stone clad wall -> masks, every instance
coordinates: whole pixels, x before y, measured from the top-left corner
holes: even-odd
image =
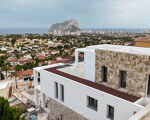
[[[81,115],[66,107],[55,100],[51,98],[49,98],[49,106],[48,104],[50,111],[50,113],[49,114],[51,119],[54,120],[59,120],[57,119],[61,120],[61,114],[63,116],[62,119],[63,120],[89,120],[87,119]]]
[[[99,50],[98,49],[94,52],[96,52],[96,58],[95,65],[96,63],[95,70],[96,68],[95,78],[97,83],[105,84],[101,82],[101,66],[105,66],[108,67],[107,82],[105,85],[106,85],[113,88],[122,90],[125,92],[138,96],[145,96],[146,94],[146,85],[148,76],[150,73],[150,56],[143,55],[139,55],[126,53],[116,52],[115,51]],[[119,70],[122,70],[127,72],[127,78],[126,89],[120,89],[119,86]]]

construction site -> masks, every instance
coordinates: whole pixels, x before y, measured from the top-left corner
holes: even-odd
[[[4,80],[0,81],[0,96],[5,97],[3,98],[8,99],[9,105],[12,107],[17,107],[21,108],[24,112],[21,117],[24,117],[25,120],[51,120],[47,117],[49,116],[47,112],[43,110],[41,106],[35,106],[34,103],[34,90],[33,79],[23,80],[15,80],[15,78],[11,79],[13,80]],[[39,96],[40,98],[40,93]]]

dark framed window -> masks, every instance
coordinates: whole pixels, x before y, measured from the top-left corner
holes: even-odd
[[[59,99],[58,98],[58,83],[56,82],[54,82],[54,87],[55,91],[54,89],[55,94],[55,98]]]
[[[150,93],[150,75],[148,75],[148,81],[147,85],[148,83],[147,88],[147,94],[149,97]]]
[[[114,107],[110,105],[107,105],[107,118],[111,119],[109,120],[114,120]]]
[[[40,73],[38,73],[38,77],[37,80],[40,85]]]
[[[94,98],[87,96],[87,106],[92,109],[96,111],[97,111],[98,104],[98,100]]]
[[[108,68],[104,66],[102,66],[101,69],[102,75],[101,73],[102,82],[107,82],[107,74]]]
[[[64,102],[64,85],[60,84],[60,100]]]
[[[134,111],[133,114],[136,114],[138,112]]]
[[[125,71],[120,70],[119,75],[120,73],[120,87],[122,88],[126,88],[126,84],[127,72]]]
[[[61,113],[60,120],[63,120],[63,115]]]

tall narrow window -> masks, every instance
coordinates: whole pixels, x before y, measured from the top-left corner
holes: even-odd
[[[97,99],[87,96],[87,107],[88,107],[96,111],[97,111],[98,103]]]
[[[147,92],[148,97],[150,94],[150,75],[148,75],[148,79]]]
[[[60,100],[63,101],[64,101],[64,85],[60,84]]]
[[[38,84],[40,84],[40,73],[38,73]]]
[[[102,68],[102,73],[101,78],[102,76],[102,82],[107,82],[107,67],[103,66],[102,66],[101,70]]]
[[[114,118],[114,107],[109,105],[107,105],[107,117],[111,120],[115,119]]]
[[[54,87],[55,91],[54,89],[55,94],[55,98],[59,99],[58,98],[58,83],[56,82],[54,82]]]
[[[63,120],[63,115],[61,113],[60,120]]]
[[[122,88],[126,88],[126,79],[127,73],[125,71],[121,71],[120,69],[120,87]]]

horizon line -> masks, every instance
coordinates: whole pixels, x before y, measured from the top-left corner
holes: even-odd
[[[118,27],[114,28],[90,28],[86,27],[88,28],[78,28],[81,29],[150,29],[150,28],[116,28]],[[9,28],[0,28],[1,29],[51,29],[49,28],[44,27],[46,28],[43,27],[41,28],[31,27],[32,28],[28,27],[29,28],[23,27],[19,27],[17,28],[13,27],[15,28],[11,27]]]

